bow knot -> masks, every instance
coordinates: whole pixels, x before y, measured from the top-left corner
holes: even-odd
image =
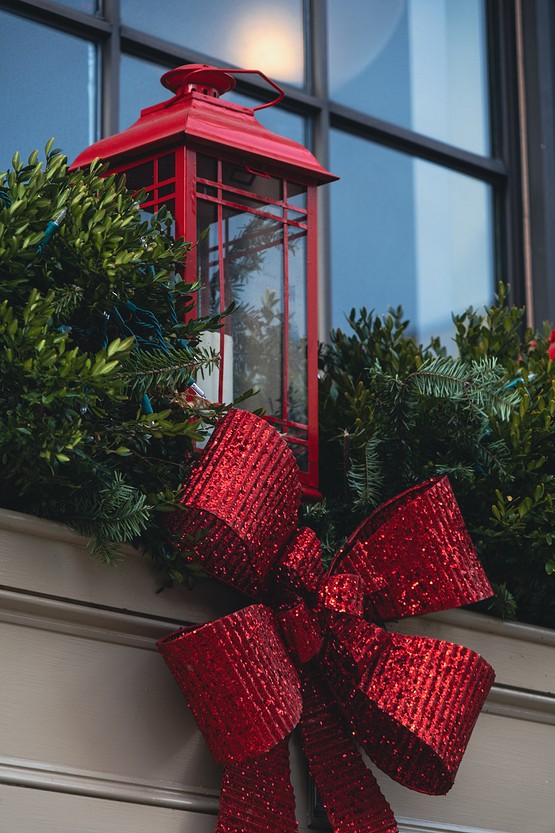
[[[230,411],[215,429],[203,457],[184,489],[181,509],[170,520],[178,545],[191,550],[208,572],[254,598],[258,603],[200,628],[180,630],[157,644],[180,686],[215,757],[225,765],[217,833],[295,833],[294,796],[288,778],[287,734],[298,724],[311,771],[335,833],[395,833],[398,829],[391,811],[353,741],[353,736],[378,766],[407,787],[436,795],[449,790],[494,675],[488,663],[469,649],[438,640],[386,632],[378,623],[478,601],[492,594],[446,477],[411,488],[377,510],[354,532],[325,573],[322,566],[320,543],[312,530],[296,528],[300,491],[297,464],[282,437],[265,421],[245,411]],[[190,532],[199,533],[191,547]]]
[[[337,614],[349,614],[353,616],[363,616],[364,612],[365,583],[359,575],[353,574],[340,573],[336,575],[327,575],[321,582],[319,588],[319,600],[324,611]]]
[[[310,609],[304,600],[299,600],[295,605],[279,613],[277,617],[279,622],[285,643],[293,655],[300,664],[306,664],[316,657],[320,652],[323,642],[322,631],[316,613]]]
[[[345,617],[334,624],[327,642],[324,660],[330,679],[336,679],[341,680],[345,676],[356,684],[368,671],[374,667],[378,657],[388,642],[388,634],[383,628],[359,618],[349,618]]]

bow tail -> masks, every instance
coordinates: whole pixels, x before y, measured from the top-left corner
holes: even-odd
[[[393,814],[374,777],[365,764],[350,735],[345,729],[330,702],[330,694],[317,678],[317,672],[303,670],[301,677],[303,696],[303,713],[299,724],[304,748],[315,783],[335,833],[398,833],[398,828]]]
[[[197,627],[181,629],[159,640],[157,646],[186,699],[215,758],[225,766],[217,832],[224,833],[296,833],[294,790],[291,786],[287,740],[301,715],[302,706],[299,677],[280,639],[272,612],[262,605],[252,605],[213,622]]]
[[[277,744],[268,752],[245,761],[228,765],[224,771],[217,828],[215,833],[274,833],[278,830],[282,833],[297,833],[298,827],[295,815],[295,800],[290,778],[288,739],[286,738]]]

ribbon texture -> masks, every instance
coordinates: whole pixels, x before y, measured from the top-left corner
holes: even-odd
[[[435,639],[387,632],[380,622],[450,608],[487,598],[491,592],[446,477],[432,480],[410,489],[378,509],[354,532],[326,572],[322,567],[319,541],[311,529],[297,527],[300,489],[296,460],[283,439],[267,422],[245,411],[230,411],[215,429],[203,457],[186,485],[179,510],[169,522],[178,540],[189,548],[195,532],[194,556],[208,572],[253,598],[257,603],[205,626],[179,630],[156,643],[188,702],[215,758],[225,765],[217,833],[294,833],[297,829],[294,797],[289,778],[288,735],[298,724],[309,767],[335,833],[397,833],[394,815],[356,746],[355,739],[376,765],[407,787],[430,794],[445,794],[451,786],[475,723],[495,676],[484,658],[467,648]]]

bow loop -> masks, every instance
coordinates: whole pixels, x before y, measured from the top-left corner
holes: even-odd
[[[444,794],[450,789],[480,710],[494,679],[493,669],[480,655],[462,646],[435,639],[390,633],[374,663],[369,665],[358,681],[353,683],[352,678],[331,673],[329,681],[358,742],[377,765],[397,781],[413,789],[430,794]]]
[[[299,720],[302,707],[298,675],[282,643],[271,611],[262,605],[252,605],[242,610],[197,628],[181,629],[158,641],[157,646],[182,691],[215,758],[221,762],[240,761],[266,752],[290,733]]]
[[[193,558],[203,564],[208,573],[257,599],[266,587],[284,545],[295,529],[300,501],[300,487],[297,465],[294,456],[281,437],[267,422],[246,411],[231,410],[215,428],[199,465],[193,470],[180,499],[182,509],[170,516],[168,527],[174,534],[177,547],[190,550]]]
[[[351,536],[335,558],[330,571],[356,573],[362,577],[370,590],[371,615],[381,620],[396,619],[409,615],[413,616],[468,604],[489,597],[492,591],[476,553],[447,477],[440,477],[411,488],[389,501],[370,515]]]

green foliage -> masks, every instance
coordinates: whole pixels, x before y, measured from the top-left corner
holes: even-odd
[[[15,154],[12,170],[0,174],[0,376],[0,457],[3,467],[0,506],[63,521],[92,538],[91,549],[106,562],[117,559],[120,543],[131,542],[151,551],[164,567],[167,578],[188,578],[164,533],[162,518],[173,506],[194,457],[195,442],[203,439],[210,423],[223,408],[184,395],[189,381],[214,365],[217,357],[198,346],[201,333],[221,327],[221,317],[183,320],[192,309],[191,288],[178,279],[178,272],[190,245],[171,237],[171,218],[164,209],[146,221],[123,177],[103,176],[106,170],[97,165],[86,171],[68,171],[65,157],[48,145],[45,165],[34,152],[25,166]]]
[[[433,475],[448,474],[482,561],[497,594],[483,606],[497,614],[555,628],[555,368],[548,355],[548,327],[542,335],[523,328],[523,311],[508,304],[505,287],[500,286],[497,302],[480,314],[471,308],[454,319],[458,358],[449,357],[437,338],[424,347],[408,335],[409,325],[398,308],[382,318],[364,309],[349,316],[350,334],[333,330],[330,345],[321,352],[323,375],[320,391],[322,485],[325,504],[308,509],[306,521],[322,535],[330,556],[341,542],[371,510],[400,491]]]

